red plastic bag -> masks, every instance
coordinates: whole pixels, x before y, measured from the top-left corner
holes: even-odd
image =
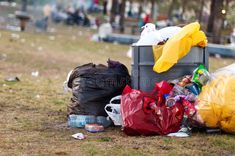
[[[121,112],[123,121],[124,131],[127,135],[165,135],[169,133],[175,132],[179,130],[183,116],[183,111],[184,113],[183,106],[179,103],[177,103],[173,106],[169,108],[165,106],[165,102],[162,96],[170,92],[172,88],[167,82],[161,82],[156,84],[154,91],[150,94],[144,92],[139,90],[135,90],[127,86],[125,88],[122,94],[121,101]]]

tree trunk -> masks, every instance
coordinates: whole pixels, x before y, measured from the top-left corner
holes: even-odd
[[[155,0],[151,0],[151,18],[154,23],[155,20]]]
[[[203,22],[202,21],[203,11],[204,4],[204,0],[201,0],[200,9],[198,17],[199,23]]]
[[[108,4],[107,0],[104,0],[103,3],[103,15],[107,15],[107,2]]]
[[[172,13],[177,0],[172,0],[168,11],[168,18],[171,19],[172,17]]]
[[[111,16],[110,18],[110,22],[111,24],[115,22],[116,11],[118,7],[118,0],[112,0],[111,14],[110,16]]]
[[[185,19],[183,18],[186,8],[187,4],[187,0],[182,0],[182,11],[180,16],[180,20],[183,21]]]
[[[123,33],[124,33],[124,24],[125,14],[126,0],[122,0],[121,2],[120,11],[120,19],[119,23],[120,27],[120,32]]]
[[[215,43],[220,43],[221,31],[221,30],[223,23],[223,16],[221,12],[221,11],[223,8],[223,0],[211,0],[210,13],[209,21],[208,23],[207,32],[212,34],[212,42]]]

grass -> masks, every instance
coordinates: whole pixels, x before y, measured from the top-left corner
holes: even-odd
[[[56,33],[37,33],[27,32],[23,33],[0,30],[0,96],[0,155],[35,155],[39,156],[56,155],[122,155],[126,156],[133,155],[193,155],[231,155],[235,154],[235,136],[226,134],[218,135],[212,135],[201,133],[193,133],[192,137],[183,139],[179,138],[170,138],[162,136],[144,137],[145,136],[133,137],[126,136],[119,128],[109,127],[102,133],[89,133],[81,129],[71,129],[66,126],[66,105],[69,100],[70,94],[64,93],[62,86],[68,72],[78,65],[90,62],[105,64],[108,58],[121,61],[130,69],[130,59],[125,56],[129,48],[128,46],[104,43],[88,42],[94,31],[82,28],[56,26]],[[233,59],[225,59],[210,57],[210,71],[213,71],[221,67],[235,62]],[[81,132],[88,136],[87,139],[81,141],[72,139],[71,135],[78,132]],[[4,79],[9,76],[15,76],[19,77],[20,81],[15,83],[5,82]],[[11,33],[20,34],[20,39],[12,39]],[[39,77],[32,77],[30,73],[34,71],[39,71]],[[55,40],[51,40],[54,36]]]

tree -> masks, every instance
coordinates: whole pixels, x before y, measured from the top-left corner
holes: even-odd
[[[209,23],[208,21],[207,32],[210,33],[212,36],[212,42],[215,43],[220,43],[221,31],[221,30],[223,23],[223,16],[221,12],[221,11],[223,8],[223,0],[211,0],[210,12]]]
[[[117,13],[118,5],[118,0],[112,0],[112,4],[110,18],[110,22],[111,24],[115,22],[115,17]]]
[[[171,1],[168,11],[168,18],[171,19],[172,17],[172,13],[177,2],[177,0],[171,0]]]
[[[182,11],[180,16],[180,20],[183,21],[184,19],[184,14],[186,10],[187,4],[188,1],[186,0],[182,0]]]
[[[203,10],[204,4],[204,0],[201,0],[200,5],[200,9],[198,17],[199,22],[200,24],[202,20]]]
[[[120,6],[119,12],[120,16],[119,27],[120,25],[120,32],[123,33],[124,31],[124,24],[125,14],[126,0],[122,0]]]

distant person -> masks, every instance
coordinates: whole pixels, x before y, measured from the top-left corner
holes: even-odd
[[[70,6],[66,8],[65,11],[68,17],[66,20],[66,24],[71,25],[73,25],[75,21],[74,16],[76,13],[77,12],[79,11],[77,9],[76,12],[73,8],[73,7]]]
[[[84,15],[79,9],[75,9],[77,10],[72,14],[73,22],[74,23],[78,25],[82,25],[84,21]]]
[[[38,28],[38,29],[46,31],[48,27],[48,21],[51,14],[51,10],[52,10],[50,6],[50,4],[49,6],[48,4],[43,7],[43,12],[44,16],[41,20],[37,20],[35,24],[36,28]]]
[[[144,25],[151,22],[150,18],[150,14],[146,14],[143,20],[144,21]]]
[[[99,4],[99,0],[94,0],[93,3],[98,6]]]
[[[48,4],[44,6],[43,9],[44,17],[47,18],[45,17],[49,18],[51,14],[51,9],[52,11],[50,4],[49,6]]]
[[[88,27],[90,27],[90,20],[87,15],[88,14],[84,14],[83,26]]]
[[[145,15],[146,14],[142,13],[139,18],[138,21],[138,27],[141,28],[145,25],[144,21]]]
[[[45,28],[43,29],[47,30],[48,25],[48,21],[51,14],[51,10],[52,10],[50,5],[46,4],[48,5],[45,5],[43,9],[44,17],[43,21],[45,22]]]

